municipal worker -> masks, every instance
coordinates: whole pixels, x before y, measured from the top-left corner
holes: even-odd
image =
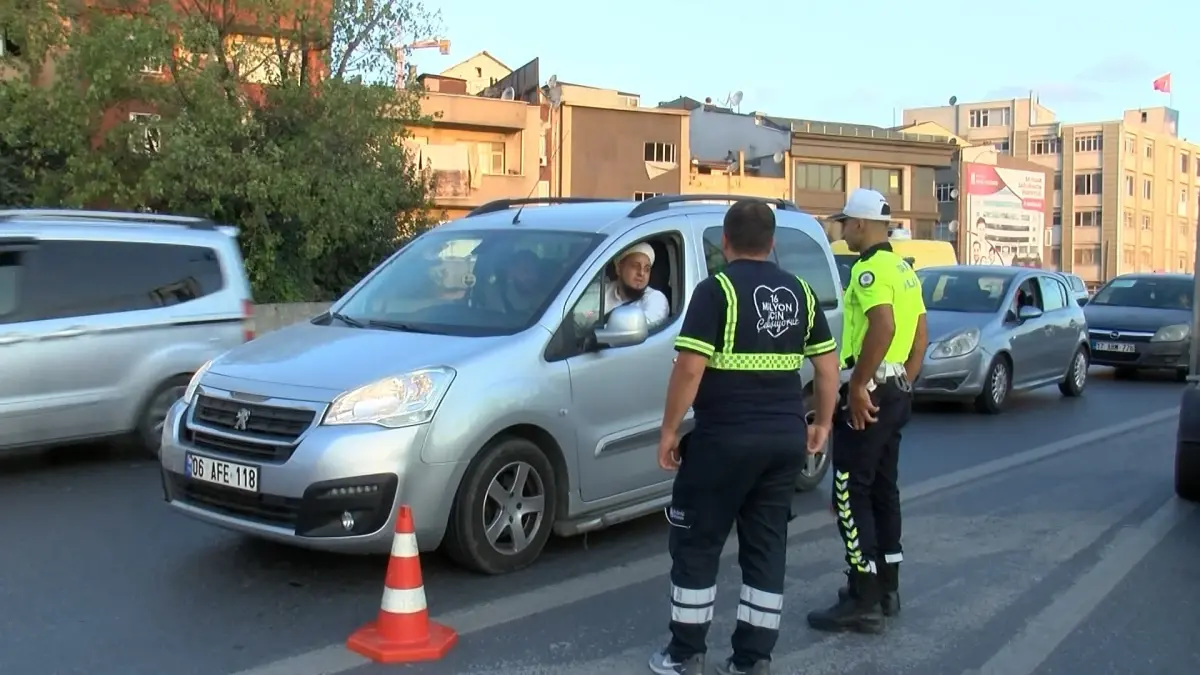
[[[834,218],[843,222],[843,236],[850,249],[861,254],[852,269],[850,284],[846,290],[844,326],[841,349],[842,366],[853,370],[834,425],[833,482],[833,506],[846,553],[848,585],[839,591],[839,602],[828,609],[810,613],[807,620],[814,629],[829,631],[881,632],[884,616],[899,612],[898,577],[902,557],[900,504],[897,477],[901,431],[911,416],[911,384],[919,373],[927,343],[925,310],[920,283],[910,264],[893,252],[887,238],[891,210],[884,196],[875,190],[857,189],[850,194],[844,209]]]
[[[659,447],[659,466],[678,471],[667,516],[670,525],[669,548],[672,558],[670,644],[649,660],[653,673],[699,675],[704,672],[706,637],[713,615],[719,559],[733,524],[737,524],[742,582],[732,656],[719,668],[719,673],[767,675],[782,612],[787,525],[795,482],[809,452],[822,449],[830,433],[838,386],[836,346],[818,300],[806,283],[770,262],[776,225],[774,210],[758,200],[737,201],[725,215],[722,242],[727,268],[697,285],[675,346],[678,354],[669,384]],[[806,356],[811,358],[815,372],[816,422],[806,426],[803,384],[798,370]],[[695,428],[682,450],[677,433],[690,406],[694,410]]]

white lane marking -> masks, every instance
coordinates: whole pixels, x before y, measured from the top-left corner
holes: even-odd
[[[657,578],[666,574],[670,564],[670,554],[660,554],[634,562],[590,573],[537,589],[435,617],[436,621],[455,628],[460,636],[481,631]],[[902,486],[902,498],[908,502],[1059,454],[1178,416],[1178,409],[1169,409],[1125,421],[937,477],[909,486]],[[230,675],[333,675],[368,664],[368,660],[351,654],[339,643],[235,673]],[[796,518],[789,526],[789,541],[830,524],[830,515],[823,511]],[[736,537],[730,536],[722,557],[732,557],[737,551]],[[330,654],[340,650],[343,658],[335,659]],[[278,669],[279,664],[286,664],[286,670]],[[919,446],[906,451],[919,451]]]
[[[1041,612],[1030,620],[1021,632],[998,651],[980,668],[973,672],[979,675],[1032,675],[1053,653],[1062,642],[1082,624],[1099,605],[1154,548],[1163,541],[1175,526],[1195,512],[1195,506],[1172,498],[1149,518],[1134,528],[1121,531],[1103,555],[1099,562]]]

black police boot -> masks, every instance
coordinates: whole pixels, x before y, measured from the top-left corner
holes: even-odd
[[[890,617],[899,614],[901,606],[898,591],[898,564],[889,564],[880,562],[878,565],[881,596],[880,604],[883,615]],[[847,570],[848,581],[847,585],[839,588],[838,595],[840,601],[846,601],[854,594],[850,581],[851,573]]]
[[[849,590],[844,600],[840,598],[838,603],[830,608],[809,613],[807,618],[810,626],[817,630],[831,632],[844,632],[849,631],[873,634],[883,632],[883,616],[880,606],[879,580],[875,574],[869,573],[853,572],[850,578]]]

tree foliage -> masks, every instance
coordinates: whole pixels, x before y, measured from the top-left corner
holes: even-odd
[[[413,0],[142,0],[0,0],[0,24],[19,51],[0,58],[0,205],[98,206],[204,216],[237,226],[258,302],[327,299],[345,289],[408,237],[427,227],[428,186],[403,150],[407,126],[421,122],[419,91],[392,87],[397,66],[396,45],[429,35],[437,19]]]

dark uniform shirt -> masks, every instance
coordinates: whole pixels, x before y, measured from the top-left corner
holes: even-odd
[[[817,356],[837,349],[820,304],[806,282],[781,270],[774,262],[743,260],[732,261],[724,271],[701,282],[695,290],[675,346],[677,351],[693,351],[710,359],[693,406],[697,429],[710,433],[766,434],[801,433],[804,427],[805,411],[803,385],[799,372],[804,356]]]

